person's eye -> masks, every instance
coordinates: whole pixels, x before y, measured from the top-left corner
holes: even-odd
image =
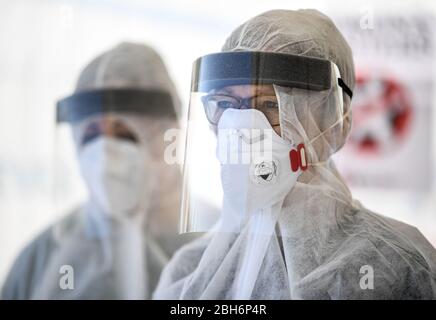
[[[231,101],[225,100],[220,100],[222,101],[217,101],[217,106],[220,108],[226,109],[229,108],[237,108],[237,107],[236,103]]]
[[[96,123],[91,123],[87,128],[81,140],[81,145],[84,145],[90,142],[95,139],[101,135],[101,130],[98,124]]]
[[[129,132],[120,132],[116,134],[116,138],[117,137],[123,140],[132,142],[133,143],[137,143],[138,141],[137,137],[133,134]]]
[[[265,100],[267,101],[263,101],[261,105],[262,108],[270,109],[274,109],[278,108],[278,102],[270,100]]]
[[[92,131],[85,133],[85,134],[82,139],[81,144],[82,145],[84,145],[92,141],[98,137],[99,137],[101,133],[97,131]]]
[[[124,124],[120,122],[116,122],[115,125],[113,132],[114,136],[120,139],[136,143],[138,142],[138,140],[135,134],[130,131]]]

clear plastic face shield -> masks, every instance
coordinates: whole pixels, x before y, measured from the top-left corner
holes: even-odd
[[[161,91],[126,89],[106,89],[77,93],[58,102],[57,109],[57,120],[60,128],[67,123],[75,146],[74,159],[69,159],[76,162],[77,175],[81,178],[86,196],[79,200],[87,202],[85,210],[91,214],[86,217],[103,221],[105,216],[114,219],[128,218],[140,212],[144,212],[149,201],[151,186],[155,182],[150,168],[150,147],[147,142],[146,130],[147,124],[144,119],[162,118],[176,119],[171,96]],[[68,185],[68,173],[62,174],[61,170],[57,170],[56,179],[56,184],[61,191],[64,185]],[[71,199],[66,199],[66,192],[57,192],[62,196],[55,200],[59,203],[72,203]],[[61,137],[57,143],[60,147],[57,153],[62,156],[60,143],[65,142]],[[76,203],[77,206],[83,206],[83,203]]]
[[[278,53],[256,52],[225,52],[205,56],[196,60],[194,64],[188,120],[184,168],[184,176],[180,233],[210,231],[239,233],[248,228],[250,232],[270,234],[279,216],[284,199],[298,182],[300,175],[310,167],[324,161],[319,141],[336,130],[342,130],[344,116],[343,91],[351,96],[351,92],[342,80],[336,65],[328,60]],[[220,210],[210,210],[215,206]]]

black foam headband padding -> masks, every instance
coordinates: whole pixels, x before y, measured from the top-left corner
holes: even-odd
[[[318,91],[331,89],[331,65],[330,61],[323,59],[281,53],[261,52],[243,52],[226,52],[210,54],[197,59],[194,63],[191,90],[194,91],[207,92],[213,89],[218,89],[226,86],[246,84],[273,84],[285,86]],[[344,84],[346,88],[344,91],[348,94],[352,91]]]
[[[171,96],[169,93],[157,90],[131,89],[104,89],[100,90],[96,90],[76,93],[57,102],[57,122],[69,122],[74,123],[96,114],[111,112],[127,112],[138,113],[153,117],[165,117],[176,118],[176,114]]]

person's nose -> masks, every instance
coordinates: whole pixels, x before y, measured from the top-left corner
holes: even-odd
[[[114,137],[116,136],[116,132],[114,126],[113,120],[109,119],[102,119],[100,126],[100,131],[102,136],[103,135],[107,137]]]
[[[251,99],[245,99],[241,101],[240,109],[251,109],[250,100]]]

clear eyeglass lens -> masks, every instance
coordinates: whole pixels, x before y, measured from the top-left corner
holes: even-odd
[[[208,119],[212,124],[217,125],[222,114],[226,109],[230,108],[241,109],[241,100],[231,96],[223,95],[209,95],[204,97],[203,101]],[[264,113],[271,125],[275,126],[279,124],[279,112],[277,98],[274,96],[256,96],[251,99],[249,107],[256,109]]]

